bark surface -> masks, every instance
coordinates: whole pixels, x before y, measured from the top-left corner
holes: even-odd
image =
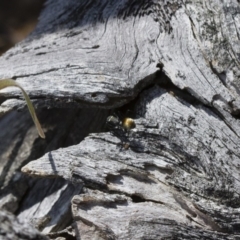
[[[0,149],[2,194],[0,207],[15,213],[20,220],[24,219],[50,238],[85,239],[240,239],[240,149],[240,120],[240,82],[240,7],[238,1],[181,1],[177,0],[165,1],[154,0],[148,1],[108,1],[76,1],[48,0],[36,28],[28,38],[0,57],[0,78],[14,78],[28,92],[37,108],[47,136],[46,141],[39,139],[27,114],[25,104],[18,90],[8,89],[0,91],[0,96],[6,98],[0,107],[1,144]],[[106,117],[114,113],[134,119],[136,127],[126,132],[120,125],[112,129],[105,129]],[[13,185],[22,187],[23,191],[17,191]],[[23,113],[9,112],[18,109]]]

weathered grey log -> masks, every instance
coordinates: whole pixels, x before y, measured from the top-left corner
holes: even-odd
[[[84,192],[75,196],[72,201],[72,211],[77,239],[159,239],[163,238],[182,239],[240,239],[240,197],[239,173],[240,151],[239,98],[240,10],[239,1],[181,1],[177,0],[165,1],[108,1],[78,1],[48,0],[36,29],[26,40],[6,53],[0,60],[0,77],[13,77],[25,88],[32,98],[37,108],[87,108],[91,107],[104,108],[115,108],[123,105],[137,97],[131,106],[136,124],[136,128],[127,133],[120,128],[109,132],[91,134],[78,144],[68,147],[57,143],[55,152],[51,147],[46,148],[45,155],[23,167],[22,171],[27,174],[40,177],[63,178],[77,187],[85,186]],[[19,99],[20,93],[16,90],[3,90],[0,95],[9,98],[0,108],[2,115],[13,109],[23,109],[25,104]],[[86,117],[86,121],[96,125],[100,122],[98,118]],[[54,231],[54,227],[47,231],[47,213],[43,213],[45,232]],[[89,127],[83,128],[88,133],[92,132]],[[101,114],[101,124],[106,113]],[[56,223],[57,232],[61,230]],[[56,141],[62,136],[58,134]]]

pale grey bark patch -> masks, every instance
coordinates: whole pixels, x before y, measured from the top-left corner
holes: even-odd
[[[4,127],[2,136],[6,138],[10,135],[9,142],[2,144],[3,168],[1,181],[8,184],[15,170],[25,165],[21,170],[26,174],[37,177],[65,178],[51,200],[51,194],[41,201],[46,201],[46,208],[41,208],[41,203],[33,207],[42,209],[36,212],[35,226],[44,232],[58,231],[60,235],[69,232],[60,228],[61,218],[53,217],[61,203],[57,199],[65,194],[63,205],[68,206],[73,195],[72,210],[77,239],[159,239],[163,238],[182,239],[239,239],[240,178],[239,173],[240,140],[239,109],[239,4],[236,0],[229,2],[216,0],[209,3],[205,1],[106,1],[59,1],[48,0],[36,30],[24,41],[9,51],[0,58],[0,77],[13,77],[27,90],[37,108],[73,108],[71,114],[66,116],[53,116],[59,131],[50,127],[46,128],[47,135],[54,136],[46,145],[39,156],[34,158],[24,153],[27,149],[33,149],[33,142],[37,135],[27,135],[26,130],[33,132],[29,120],[23,125],[23,118],[14,128],[22,127],[21,131],[14,130],[12,134],[7,132],[7,123],[3,120],[0,125]],[[121,129],[106,132],[102,127],[109,113],[98,108],[117,108],[135,99],[129,105],[133,111],[133,118],[137,127],[128,132]],[[1,116],[14,109],[21,110],[26,107],[18,90],[1,90],[1,96],[10,98],[0,106]],[[22,195],[14,196],[10,190],[1,207],[7,209],[13,206],[16,210]],[[23,150],[23,156],[16,165],[12,164],[20,153],[12,151],[13,148]],[[18,215],[24,217],[32,212],[29,206]],[[42,180],[28,195],[35,193],[46,180]],[[26,142],[31,142],[30,146],[23,146],[23,135]],[[86,108],[77,114],[79,106]],[[60,212],[68,214],[66,207]],[[49,217],[49,208],[53,214]],[[27,163],[26,159],[35,161]],[[21,136],[15,138],[14,134]]]
[[[197,227],[189,226],[195,224],[193,218],[190,214],[185,217],[176,212],[172,209],[168,209],[167,206],[156,203],[144,202],[134,202],[128,197],[124,197],[123,195],[111,194],[112,195],[97,191],[88,191],[88,193],[74,197],[72,209],[74,217],[76,221],[75,226],[79,235],[79,239],[90,239],[94,237],[98,239],[167,239],[165,238],[176,239],[234,239],[234,235],[230,236],[226,234],[204,230]]]
[[[0,238],[6,240],[26,240],[30,239],[37,240],[47,240],[48,238],[42,234],[37,231],[37,230],[25,223],[20,221],[13,215],[8,212],[2,211],[0,211],[0,220],[1,224],[0,229]]]

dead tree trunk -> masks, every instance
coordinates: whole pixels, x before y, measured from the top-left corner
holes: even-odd
[[[26,110],[26,106],[19,91],[15,89],[1,90],[0,96],[6,98],[0,107],[0,151],[1,169],[0,182],[2,186],[0,208],[15,213],[19,221],[25,220],[53,240],[60,236],[67,239],[240,239],[240,123],[239,119],[240,107],[240,8],[239,1],[193,1],[127,0],[79,1],[48,0],[34,32],[25,40],[11,49],[0,58],[0,78],[14,78],[28,92],[36,107],[47,136],[46,140],[39,139]],[[104,127],[108,115],[117,113],[120,120],[119,125],[110,131]],[[121,127],[122,115],[134,118],[136,128],[127,131]]]

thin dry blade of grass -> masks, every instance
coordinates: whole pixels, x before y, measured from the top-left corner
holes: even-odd
[[[35,110],[30,100],[30,99],[27,94],[24,90],[17,82],[12,79],[4,79],[0,80],[0,90],[7,87],[16,87],[20,88],[22,92],[27,103],[28,108],[34,122],[40,136],[40,137],[45,138],[45,135],[38,120],[37,116],[35,112]]]

